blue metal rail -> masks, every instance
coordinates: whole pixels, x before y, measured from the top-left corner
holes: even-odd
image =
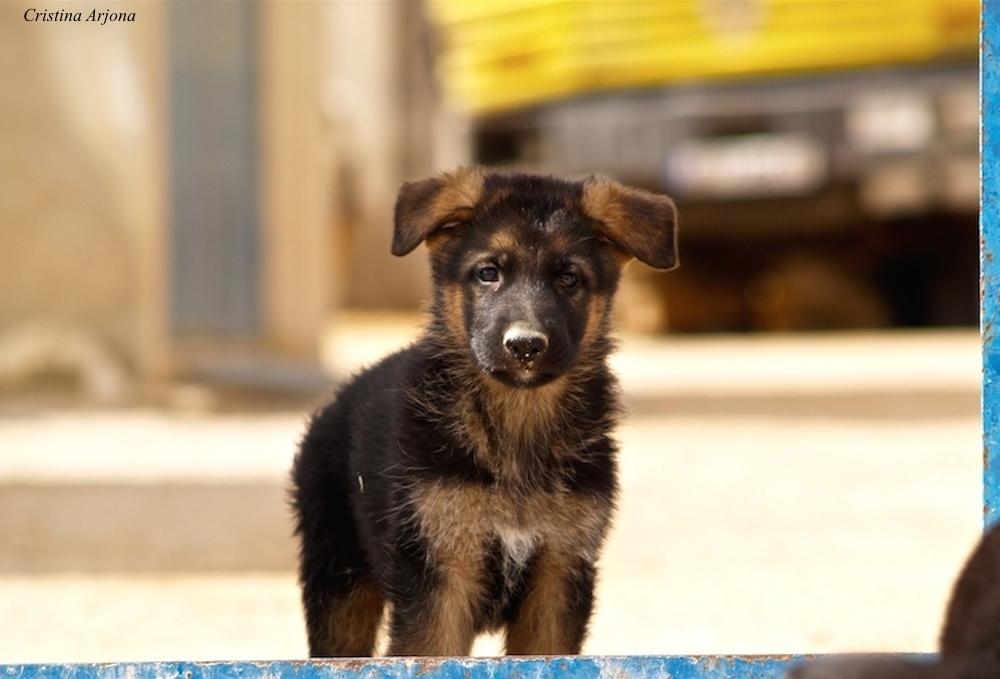
[[[22,665],[0,666],[0,679],[555,679],[563,677],[584,679],[779,679],[794,657],[731,656],[660,657],[628,657],[518,658],[488,659],[367,659],[312,662],[138,663],[59,665]]]
[[[779,679],[791,664],[806,656],[725,656],[647,657],[618,657],[459,659],[369,659],[359,660],[200,663],[175,662],[48,665],[0,665],[0,679],[518,679],[569,677],[576,679]],[[1000,229],[1000,109],[988,107],[987,102],[1000,102],[1000,73],[993,52],[1000,44],[1000,0],[983,0],[981,53],[982,151],[981,268],[983,385],[982,400],[984,459],[984,516],[987,526],[1000,518],[1000,322]]]

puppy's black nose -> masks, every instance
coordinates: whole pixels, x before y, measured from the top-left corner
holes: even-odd
[[[547,349],[547,338],[539,332],[522,330],[518,332],[508,332],[504,338],[505,345],[514,357],[524,364],[530,363]]]

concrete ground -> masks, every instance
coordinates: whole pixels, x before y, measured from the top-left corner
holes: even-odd
[[[623,494],[614,532],[605,549],[595,617],[586,652],[605,654],[795,653],[933,650],[950,583],[980,532],[981,510],[978,337],[974,331],[734,338],[627,338],[615,359],[631,414],[620,430]],[[179,391],[170,408],[0,407],[0,663],[186,659],[193,660],[300,658],[306,654],[284,489],[287,470],[304,422],[305,404],[275,409],[228,408],[198,387]],[[353,319],[341,321],[330,334],[325,361],[332,373],[345,374],[411,336],[412,318]],[[487,638],[478,652],[493,653],[497,644]]]

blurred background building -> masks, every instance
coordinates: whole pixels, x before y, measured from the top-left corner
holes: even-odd
[[[294,383],[311,380],[324,329],[344,309],[416,309],[427,292],[422,254],[394,261],[389,254],[392,206],[398,183],[470,161],[576,175],[599,173],[676,196],[682,213],[682,269],[665,277],[632,266],[621,300],[622,323],[631,330],[678,333],[974,325],[977,314],[978,99],[977,78],[978,3],[974,0],[924,0],[906,4],[865,0],[387,1],[377,2],[117,2],[108,10],[134,12],[134,20],[99,25],[72,21],[29,21],[11,4],[0,29],[0,298],[0,380],[14,382],[43,372],[79,371],[90,388],[112,392],[134,374],[151,381],[186,374]]]

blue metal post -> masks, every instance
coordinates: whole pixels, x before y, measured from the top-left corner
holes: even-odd
[[[981,239],[981,327],[983,366],[982,397],[984,460],[983,480],[984,490],[984,519],[988,526],[1000,517],[1000,419],[1000,313],[1000,217],[998,199],[1000,188],[1000,110],[995,106],[1000,100],[1000,71],[994,51],[1000,46],[1000,0],[983,0],[980,64],[981,82],[981,205],[980,221]]]

